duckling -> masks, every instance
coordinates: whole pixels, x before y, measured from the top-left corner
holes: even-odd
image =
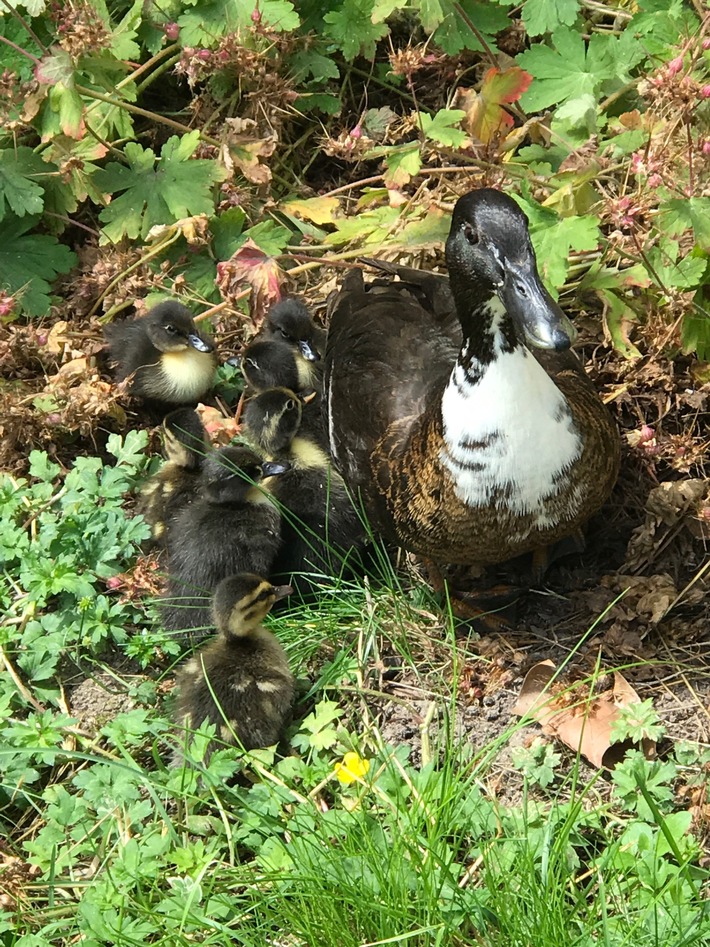
[[[170,526],[168,572],[168,593],[162,604],[162,619],[165,630],[184,633],[194,640],[209,634],[210,610],[209,597],[222,579],[239,572],[252,571],[268,575],[280,544],[280,514],[266,488],[271,481],[289,468],[285,463],[263,461],[252,451],[242,446],[221,448],[205,457],[200,479],[200,493],[194,501],[180,512]]]
[[[167,404],[195,404],[211,389],[216,367],[216,357],[213,343],[199,332],[189,310],[177,301],[167,301],[156,306],[144,317],[105,327],[104,332],[109,345],[110,356],[116,363],[116,381],[130,378],[131,392],[149,401]]]
[[[280,340],[294,346],[303,358],[312,362],[321,360],[325,350],[326,333],[315,324],[307,307],[300,300],[290,297],[282,300],[270,308],[259,336],[264,340]]]
[[[302,409],[301,420],[301,430],[322,449],[327,452],[328,444],[323,421],[322,396],[322,366],[320,362],[309,362],[300,357],[293,346],[275,341],[254,342],[245,350],[242,360],[242,370],[249,390],[258,393],[274,388],[287,389],[298,394]]]
[[[525,215],[511,198],[493,189],[478,189],[461,197],[455,207],[446,249],[450,291],[460,326],[454,334],[440,308],[400,284],[365,286],[360,270],[351,272],[330,302],[331,316],[325,362],[324,400],[331,455],[349,487],[363,498],[372,525],[395,543],[437,562],[469,565],[498,563],[572,535],[608,499],[618,471],[620,447],[617,429],[574,354],[568,351],[574,328],[540,281]]]
[[[153,542],[165,542],[171,525],[183,508],[193,500],[197,491],[203,460],[208,449],[205,431],[197,413],[192,408],[180,408],[167,415],[162,423],[164,464],[141,488],[137,508],[151,527]]]
[[[257,339],[246,348],[241,358],[241,366],[245,379],[251,390],[258,392],[274,387],[285,387],[297,392],[309,389],[320,390],[322,383],[322,368],[320,363],[303,359],[295,347],[283,341]]]
[[[261,393],[247,404],[244,416],[244,427],[266,455],[289,464],[290,469],[268,487],[281,507],[281,545],[272,569],[272,576],[285,577],[303,594],[310,593],[318,583],[313,575],[340,575],[345,565],[355,559],[366,544],[366,536],[362,521],[342,478],[331,468],[328,455],[301,429],[302,407],[295,393],[284,388],[274,388]]]
[[[212,605],[212,615],[218,633],[216,638],[203,647],[183,666],[177,677],[178,698],[174,710],[177,725],[192,729],[207,721],[215,725],[220,741],[233,745],[238,741],[246,750],[271,746],[280,740],[290,719],[294,695],[294,680],[283,648],[276,637],[261,624],[275,602],[293,591],[287,586],[275,587],[259,575],[247,573],[225,578],[216,588]],[[210,745],[210,752],[217,748],[216,742]]]

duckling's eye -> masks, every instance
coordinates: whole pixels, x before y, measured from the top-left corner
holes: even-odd
[[[474,246],[479,243],[479,238],[477,233],[474,229],[469,223],[465,223],[463,229],[464,236],[467,241],[470,245]]]
[[[258,369],[258,365],[256,361],[252,358],[246,358],[245,360],[245,364],[255,369]]]
[[[296,402],[293,400],[289,399],[286,403],[285,405],[285,409],[290,411],[296,408]]]
[[[173,335],[177,334],[177,330],[175,326],[171,324],[167,324],[163,327],[168,334]]]

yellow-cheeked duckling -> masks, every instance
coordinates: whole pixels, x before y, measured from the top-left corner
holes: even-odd
[[[116,364],[116,381],[130,379],[130,392],[149,401],[172,405],[195,404],[207,394],[213,385],[216,363],[214,344],[197,329],[191,313],[186,307],[176,301],[167,301],[153,308],[146,316],[105,327],[110,356]]]
[[[302,358],[312,362],[321,360],[325,352],[326,332],[315,324],[307,307],[299,299],[288,297],[275,304],[269,309],[258,337],[262,340],[273,340],[282,341],[294,347]]]
[[[320,391],[322,384],[322,363],[302,358],[295,347],[285,342],[274,340],[257,339],[246,348],[241,359],[241,368],[250,390],[257,393],[273,387],[284,387],[297,392],[312,389]]]
[[[164,417],[162,427],[164,464],[142,487],[139,495],[138,510],[150,525],[153,542],[165,542],[171,525],[180,513],[196,496],[204,458],[208,450],[206,435],[201,420],[192,408],[179,408]]]
[[[331,300],[324,393],[331,453],[347,484],[364,499],[371,525],[402,546],[441,563],[497,563],[572,535],[607,500],[617,476],[620,449],[618,431],[575,355],[568,351],[575,330],[540,281],[525,215],[511,198],[493,189],[479,189],[466,194],[456,203],[446,249],[451,294],[460,326],[455,333],[437,304],[423,305],[408,286],[376,279],[374,292],[354,270]]]
[[[277,638],[261,625],[275,601],[291,593],[291,587],[275,587],[258,575],[248,573],[233,576],[222,581],[215,591],[212,609],[217,636],[198,651],[181,669],[177,678],[178,694],[175,709],[176,724],[193,730],[206,721],[215,725],[220,743],[234,744],[237,740],[245,749],[264,748],[279,742],[290,720],[294,694],[294,678],[283,649]],[[220,744],[215,741],[209,748],[212,752]]]
[[[290,581],[301,593],[310,592],[318,583],[318,576],[338,576],[366,544],[365,532],[361,519],[341,476],[331,468],[329,456],[301,428],[302,405],[295,393],[283,388],[274,388],[261,393],[247,404],[243,423],[248,434],[266,455],[288,464],[290,468],[268,486],[281,508],[281,546],[270,575]]]
[[[226,447],[208,454],[203,464],[198,497],[181,511],[170,527],[168,569],[168,593],[162,604],[162,623],[167,631],[184,632],[196,641],[210,632],[210,598],[216,587],[224,578],[244,571],[269,575],[280,544],[280,512],[265,488],[271,479],[287,471],[286,463],[263,461],[252,451],[244,447]]]

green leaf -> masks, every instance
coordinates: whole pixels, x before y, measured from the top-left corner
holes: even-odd
[[[137,31],[142,21],[145,4],[145,0],[136,0],[117,26],[111,27],[110,21],[107,15],[107,25],[111,31],[111,43],[110,48],[115,57],[122,60],[139,60],[141,55],[141,49],[136,41]]]
[[[482,51],[483,48],[479,39],[455,9],[453,0],[440,0],[445,17],[433,35],[434,41],[449,55],[454,56],[464,50]],[[505,10],[491,3],[474,2],[476,0],[462,0],[460,5],[481,34],[490,47],[495,48],[495,35],[509,26],[509,21]]]
[[[684,354],[696,353],[699,359],[706,362],[710,360],[710,314],[707,307],[707,287],[701,287],[695,298],[696,308],[684,315],[681,326],[681,346]]]
[[[610,49],[610,42],[614,43],[614,37],[593,34],[587,47],[581,34],[566,27],[557,30],[552,37],[552,48],[539,43],[517,57],[517,63],[532,75],[535,80],[520,101],[525,111],[538,111],[567,101],[595,95],[604,81],[617,75],[618,69]]]
[[[398,188],[408,183],[421,169],[422,161],[419,143],[415,141],[405,145],[388,148],[385,160],[386,172],[385,179],[388,187]]]
[[[678,259],[679,246],[676,242],[667,238],[661,240],[658,246],[652,248],[647,255],[647,269],[654,283],[661,289],[671,288],[682,289],[689,289],[698,285],[703,277],[707,267],[707,259],[704,255],[698,256],[691,254]]]
[[[353,242],[362,242],[367,245],[380,244],[386,241],[390,236],[400,217],[400,209],[387,206],[363,213],[356,216],[334,221],[336,232],[328,234],[325,240],[326,244],[336,246]]]
[[[422,131],[425,137],[449,147],[460,148],[467,140],[467,134],[460,129],[452,127],[456,124],[460,123],[467,114],[462,110],[457,109],[453,110],[441,109],[432,117],[425,113],[420,113],[420,119]]]
[[[677,198],[666,201],[660,208],[660,219],[666,232],[672,236],[677,236],[692,228],[697,242],[704,250],[710,250],[710,197],[692,197],[688,199]]]
[[[326,13],[323,19],[327,25],[326,32],[342,50],[346,60],[351,61],[360,55],[372,60],[375,54],[376,42],[389,32],[387,27],[380,23],[373,23],[371,18],[373,6],[372,0],[346,0],[339,10]]]
[[[579,4],[578,0],[527,0],[523,6],[523,19],[528,35],[532,37],[552,32],[562,25],[572,26],[576,19]]]
[[[329,79],[338,79],[340,75],[338,65],[329,57],[315,48],[310,47],[299,51],[289,58],[289,66],[290,74],[296,82],[301,82],[311,77],[315,80],[322,81]]]
[[[48,173],[48,167],[29,147],[18,147],[0,152],[0,221],[5,217],[7,208],[18,217],[23,217],[28,214],[38,214],[42,212],[44,204],[43,195],[45,190],[34,178]]]
[[[104,225],[100,243],[117,242],[124,237],[145,239],[153,226],[173,223],[177,220],[199,214],[213,215],[214,203],[211,191],[213,184],[224,179],[226,172],[211,159],[190,160],[199,142],[199,132],[195,131],[180,137],[174,136],[167,141],[157,162],[154,152],[135,143],[128,143],[124,148],[129,167],[114,162],[94,174],[97,185],[110,194],[125,192],[116,198],[99,214]]]
[[[184,11],[177,20],[180,28],[180,42],[182,46],[199,46],[214,47],[217,39],[226,34],[252,30],[254,26],[252,15],[258,10],[261,25],[277,32],[286,32],[294,30],[301,24],[293,4],[287,0],[239,0],[227,3],[222,0],[188,0],[188,4],[195,9]]]
[[[50,284],[58,274],[67,272],[76,264],[76,255],[68,248],[59,243],[55,237],[47,235],[26,234],[37,222],[37,218],[27,217],[23,219],[12,217],[0,224],[0,285],[11,294],[20,293],[19,306],[29,316],[37,316],[47,314],[50,304]]]
[[[532,240],[536,253],[540,272],[553,295],[557,296],[558,290],[565,282],[568,270],[568,258],[570,249],[581,250],[592,250],[598,245],[600,237],[599,226],[599,219],[594,215],[562,217],[530,201],[517,199],[530,219]]]
[[[617,294],[607,289],[597,289],[598,294],[605,304],[604,319],[615,349],[625,358],[630,360],[642,357],[642,354],[629,337],[629,325],[638,322],[636,314]]]

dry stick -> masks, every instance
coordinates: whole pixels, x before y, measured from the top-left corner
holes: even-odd
[[[46,708],[40,703],[36,699],[23,682],[6,653],[4,647],[0,644],[0,659],[6,670],[12,679],[21,695],[39,712],[44,712]]]

